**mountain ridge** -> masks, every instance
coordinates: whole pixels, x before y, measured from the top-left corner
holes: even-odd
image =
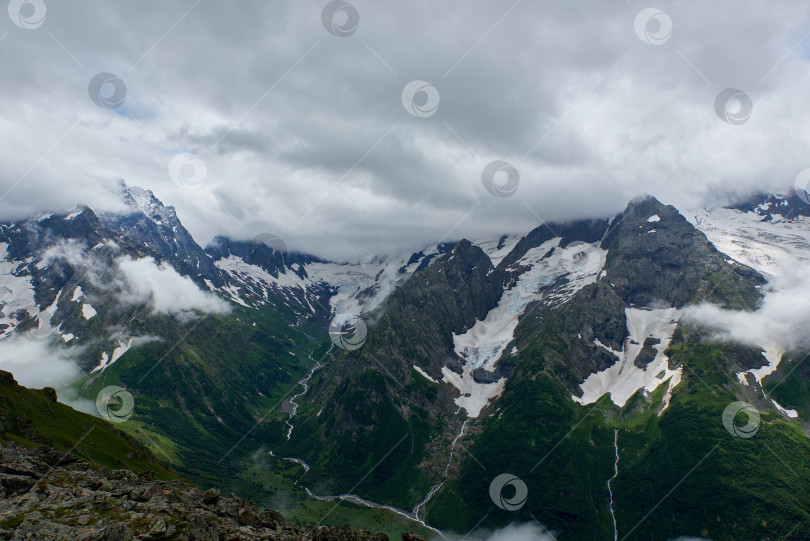
[[[729,223],[728,212],[743,224],[780,231],[776,248],[788,247],[795,258],[801,244],[787,233],[805,230],[801,216],[768,220],[752,210],[683,212],[649,197],[634,200],[614,219],[540,225],[525,235],[438,244],[412,254],[348,264],[288,252],[279,238],[261,234],[250,242],[222,238],[202,249],[151,192],[125,186],[134,212],[100,219],[89,208],[2,227],[7,256],[4,279],[9,286],[6,338],[45,336],[40,343],[73,345],[86,372],[80,392],[89,398],[105,385],[122,385],[136,396],[135,426],[144,427],[177,469],[204,485],[234,490],[261,503],[269,503],[278,489],[328,498],[351,492],[358,498],[391,504],[413,519],[443,529],[468,530],[483,515],[492,528],[529,515],[491,508],[481,471],[511,471],[528,480],[530,509],[548,526],[588,537],[608,535],[606,483],[616,454],[631,453],[644,468],[659,468],[656,448],[680,443],[661,438],[657,427],[694,417],[715,439],[722,435],[708,422],[723,401],[744,397],[780,428],[765,439],[771,445],[804,422],[806,385],[794,378],[780,390],[778,383],[798,357],[745,345],[709,344],[710,332],[682,318],[683,309],[703,302],[750,314],[758,310],[772,275],[749,243],[739,252],[742,228],[718,228],[713,220]],[[136,290],[125,264],[135,261],[187,292],[194,301],[181,311],[175,305],[160,311],[154,301],[171,292],[150,290],[125,306]],[[580,445],[563,453],[593,467],[582,471],[554,457],[556,470],[540,474],[524,460],[511,457],[506,442],[517,442],[528,455],[551,453],[569,431]],[[362,318],[369,328],[358,347],[345,350],[325,328],[343,315]],[[616,513],[619,527],[629,531],[626,495]],[[576,486],[556,498],[539,486]],[[738,375],[775,368],[754,382]],[[631,449],[614,448],[614,438],[634,442]],[[694,532],[692,524],[680,523],[671,533]],[[596,495],[588,507],[580,496],[587,492]],[[790,435],[791,444],[801,451],[804,444]],[[621,474],[612,485],[622,493]],[[776,479],[761,471],[762,483]]]

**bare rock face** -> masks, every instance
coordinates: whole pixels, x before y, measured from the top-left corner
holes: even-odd
[[[51,387],[46,387],[42,389],[42,390],[46,397],[53,402],[57,402],[57,395],[55,389]]]
[[[44,445],[31,449],[2,440],[0,453],[0,540],[40,539],[75,541],[183,540],[213,541],[230,540],[325,541],[388,541],[388,535],[352,529],[347,526],[329,527],[325,526],[309,527],[294,524],[274,510],[260,510],[257,505],[233,495],[224,498],[217,489],[203,491],[179,481],[154,481],[153,476],[133,473],[126,470],[92,469],[89,464]],[[406,541],[423,541],[421,537],[405,533]]]

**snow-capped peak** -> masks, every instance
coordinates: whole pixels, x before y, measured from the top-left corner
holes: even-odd
[[[133,213],[138,212],[142,213],[159,224],[165,224],[177,220],[174,207],[165,205],[158,199],[154,195],[152,191],[135,186],[128,186],[122,179],[122,197],[125,203],[129,206]]]

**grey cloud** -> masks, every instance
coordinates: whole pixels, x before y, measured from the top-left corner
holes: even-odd
[[[39,388],[50,386],[59,389],[65,386],[81,375],[81,371],[75,361],[76,353],[52,348],[46,343],[28,339],[23,336],[16,336],[0,341],[0,368],[13,373],[20,384],[28,387]]]
[[[499,529],[487,534],[483,537],[477,536],[476,538],[488,541],[556,541],[556,536],[537,523],[526,523],[524,524],[513,524],[501,529]]]
[[[103,259],[89,251],[84,243],[71,240],[53,245],[43,254],[40,265],[48,265],[63,261],[79,270],[85,278],[97,289],[111,295],[122,305],[148,305],[154,315],[172,315],[184,320],[188,320],[198,316],[198,312],[223,314],[230,311],[229,305],[216,295],[200,289],[190,278],[181,275],[172,267],[165,263],[158,263],[151,257],[136,259],[126,255]],[[108,245],[116,251],[118,247],[110,241]],[[110,264],[116,272],[110,273]],[[92,294],[88,294],[91,302],[94,300]]]
[[[320,23],[321,3],[251,1],[232,6],[210,2],[164,3],[49,2],[46,20],[38,30],[21,30],[4,18],[0,23],[0,56],[7,73],[0,83],[0,126],[9,136],[1,151],[0,194],[0,216],[7,219],[81,203],[104,209],[118,204],[103,185],[121,178],[149,189],[172,206],[202,245],[218,233],[249,239],[259,231],[275,231],[292,247],[334,257],[376,248],[400,249],[440,239],[468,212],[447,240],[528,230],[539,223],[527,206],[546,220],[608,215],[620,211],[629,197],[648,191],[675,205],[695,206],[752,192],[789,188],[797,172],[806,168],[808,49],[801,44],[810,8],[790,1],[769,3],[660,4],[673,20],[673,36],[661,47],[642,43],[632,28],[639,6],[621,3],[523,2],[507,15],[512,3],[418,1],[404,4],[355,0],[361,20],[356,33],[346,39],[330,35]],[[490,201],[480,184],[481,169],[496,158],[512,163],[521,172],[521,186],[510,200]],[[168,164],[177,152],[195,152],[205,161],[209,174],[201,189],[187,192],[168,179]],[[115,73],[127,83],[127,97],[121,110],[101,110],[87,96],[88,81],[100,71]],[[750,120],[740,127],[723,124],[714,113],[714,96],[731,86],[749,93],[755,106]],[[399,101],[402,88],[413,79],[427,80],[441,92],[437,113],[427,119],[410,116]],[[353,165],[398,121],[397,128],[352,170]],[[334,182],[351,170],[331,193]]]
[[[738,312],[725,310],[717,306],[708,304],[687,307],[684,312],[684,317],[689,321],[713,329],[715,339],[723,341],[732,341],[746,345],[764,347],[774,346],[783,351],[804,351],[810,349],[810,339],[807,335],[806,330],[810,324],[810,269],[795,264],[785,266],[784,274],[773,279],[759,309],[753,312]]]

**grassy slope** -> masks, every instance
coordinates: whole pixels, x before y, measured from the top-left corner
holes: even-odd
[[[272,445],[283,440],[285,414],[281,409],[283,398],[297,391],[297,382],[308,370],[310,363],[309,354],[317,355],[325,350],[308,337],[309,328],[298,329],[287,327],[291,315],[275,310],[251,310],[236,306],[230,315],[208,317],[173,328],[170,321],[162,334],[166,339],[131,349],[102,373],[94,375],[85,383],[85,395],[92,398],[106,385],[121,385],[133,393],[135,400],[134,415],[122,427],[152,447],[159,456],[168,457],[173,466],[202,486],[215,486],[249,496],[253,493],[250,484],[237,477],[242,458],[265,446]]]
[[[661,387],[647,399],[638,392],[620,412],[606,397],[587,407],[576,406],[556,381],[542,372],[535,379],[510,380],[495,415],[483,421],[484,432],[476,439],[463,463],[460,476],[446,486],[429,507],[428,523],[463,533],[477,525],[483,527],[535,520],[571,539],[613,539],[613,526],[606,483],[614,471],[614,429],[619,431],[620,464],[618,477],[612,482],[619,539],[663,540],[685,535],[708,536],[716,540],[748,538],[780,539],[796,526],[810,519],[810,496],[805,488],[810,482],[810,441],[801,426],[773,413],[763,413],[759,432],[751,439],[735,438],[726,431],[720,418],[726,406],[735,399],[736,382],[720,368],[728,363],[728,347],[683,342],[672,349],[673,358],[689,367],[668,408],[660,417],[656,413],[663,393]],[[530,491],[526,505],[516,513],[498,509],[489,498],[489,483],[497,474],[509,472],[525,481]],[[793,533],[808,535],[808,523]]]
[[[63,404],[52,402],[43,391],[8,385],[0,385],[0,410],[6,432],[4,438],[33,448],[47,440],[58,450],[72,453],[97,467],[124,468],[137,472],[153,470],[160,479],[176,479],[179,475],[154,457],[163,458],[159,453],[172,450],[176,445],[173,441],[150,430],[142,422],[132,421],[114,425],[95,417],[75,410]],[[244,471],[238,475],[246,484],[258,488],[270,507],[281,510],[287,518],[302,524],[348,525],[352,527],[384,532],[396,540],[404,532],[416,532],[426,536],[431,533],[412,522],[386,510],[370,509],[343,502],[322,502],[309,500],[302,488],[293,484],[303,471],[299,466],[268,456],[255,453],[243,463]],[[137,440],[153,443],[149,446],[159,450],[154,454]],[[36,431],[36,437],[28,426],[29,421]],[[170,453],[169,458],[178,458]]]
[[[301,524],[323,524],[330,525],[347,524],[353,528],[364,529],[386,533],[393,539],[399,539],[403,532],[415,532],[429,538],[433,533],[414,522],[387,510],[369,508],[349,503],[337,501],[316,501],[308,497],[302,486],[296,483],[303,473],[303,468],[291,462],[264,455],[257,455],[245,461],[245,468],[241,475],[255,485],[261,486],[266,498],[263,503],[272,508],[280,511],[286,518]]]
[[[401,412],[405,402],[388,393],[384,376],[374,370],[367,370],[344,381],[335,393],[334,407],[320,410],[313,405],[303,405],[299,413],[293,439],[279,448],[285,456],[305,457],[312,468],[302,479],[302,483],[313,488],[316,493],[332,494],[350,491],[375,501],[409,509],[424,497],[431,485],[430,479],[414,467],[424,458],[425,445],[437,429],[429,424],[425,412],[414,409],[407,418]],[[330,428],[339,417],[343,423],[347,418],[352,420],[352,430],[341,431],[338,440],[325,445],[320,442],[321,427]]]
[[[154,471],[159,478],[169,479],[179,477],[176,473],[156,459],[151,452],[134,438],[106,421],[75,410],[66,405],[51,401],[44,392],[15,385],[0,385],[0,412],[4,421],[5,439],[34,447],[45,440],[61,451],[70,452],[96,466],[114,469],[123,468],[136,472]]]
[[[723,366],[728,362],[727,347],[685,341],[674,348],[673,357],[690,367],[685,382],[673,398],[669,409],[660,418],[654,416],[634,430],[620,435],[621,460],[619,477],[614,484],[617,501],[641,500],[645,505],[618,505],[617,519],[622,536],[632,532],[628,539],[664,539],[678,535],[708,536],[716,540],[748,538],[781,539],[802,522],[793,536],[810,535],[809,519],[810,495],[805,488],[810,482],[810,441],[802,426],[770,411],[762,411],[759,431],[750,439],[735,438],[723,427],[722,414],[729,403],[739,399],[737,380],[724,374]]]
[[[418,525],[386,510],[370,509],[347,503],[313,501],[293,482],[303,474],[301,468],[268,455],[270,449],[281,455],[298,456],[285,440],[287,414],[281,410],[282,400],[302,390],[298,383],[316,360],[326,360],[327,340],[313,341],[309,336],[318,336],[316,330],[307,325],[300,330],[289,328],[286,323],[292,316],[275,310],[249,311],[237,306],[232,316],[210,317],[196,328],[169,355],[170,343],[158,342],[130,351],[88,385],[88,396],[107,385],[120,383],[132,391],[136,398],[135,415],[121,427],[151,447],[156,455],[165,459],[202,486],[218,486],[270,508],[282,510],[289,519],[304,523],[341,524],[387,532],[395,538],[405,531],[421,531]],[[390,475],[390,468],[398,467],[403,457],[393,454],[376,469],[378,477],[369,478],[370,483],[379,483]],[[296,418],[296,431],[303,431],[316,412],[303,402]],[[351,407],[363,408],[363,398],[356,395]],[[156,368],[138,384],[139,379],[164,356]],[[408,479],[393,479],[397,487],[407,486]],[[416,434],[427,430],[413,421]],[[356,477],[356,470],[347,467],[346,473]],[[208,406],[224,421],[216,420]],[[409,449],[409,442],[404,441],[400,448]],[[183,411],[180,401],[192,417]],[[389,499],[380,494],[383,503]]]
[[[779,403],[784,408],[796,410],[801,417],[807,419],[810,415],[810,368],[809,355],[805,353],[786,354],[780,363],[777,372],[765,379],[763,384],[765,391]]]
[[[609,530],[612,537],[612,523],[607,510],[608,495],[605,481],[613,474],[613,432],[605,424],[605,413],[600,403],[588,408],[578,408],[558,383],[544,373],[533,380],[527,379],[514,383],[501,400],[494,416],[483,421],[484,431],[476,440],[463,460],[459,477],[446,485],[429,506],[428,522],[437,527],[463,533],[475,527],[499,527],[511,522],[531,522],[536,519],[550,529],[564,532],[567,539],[606,538]],[[518,476],[527,484],[529,491],[527,505],[515,512],[500,509],[493,504],[489,494],[489,485],[494,478],[504,472]]]

